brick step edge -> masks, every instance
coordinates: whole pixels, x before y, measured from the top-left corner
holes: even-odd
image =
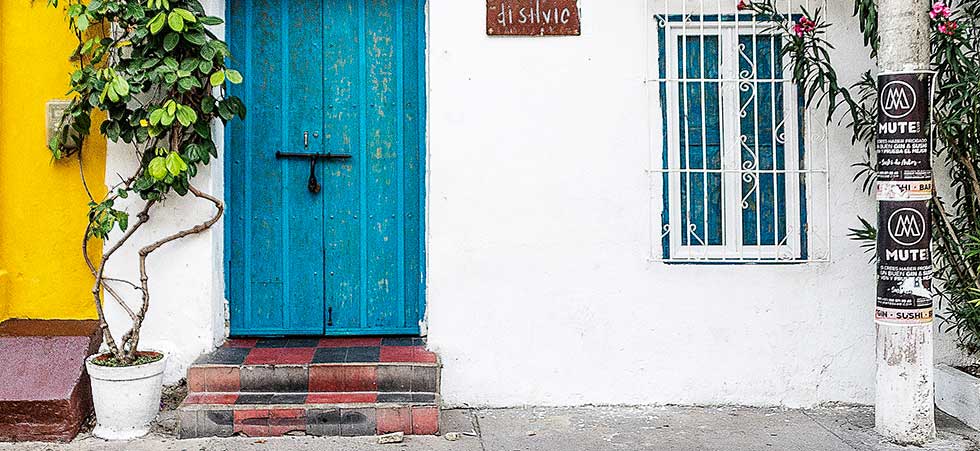
[[[261,405],[281,405],[298,406],[314,404],[321,405],[374,404],[384,403],[427,404],[439,402],[439,395],[435,392],[384,392],[370,391],[368,392],[282,392],[278,393],[262,392],[191,392],[183,401],[182,406],[209,405],[234,405],[238,406]]]
[[[177,413],[179,438],[229,437],[237,434],[252,437],[269,437],[289,435],[300,433],[313,436],[370,436],[396,432],[402,432],[408,435],[436,435],[439,431],[439,405],[401,405],[393,404],[359,405],[324,405],[203,405],[181,406]]]
[[[441,369],[436,365],[418,365],[401,364],[397,365],[336,365],[284,366],[229,366],[215,367],[193,366],[189,369],[187,379],[189,391],[193,393],[206,392],[277,392],[281,393],[330,392],[439,392]]]

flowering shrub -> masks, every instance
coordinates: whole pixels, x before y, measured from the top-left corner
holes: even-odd
[[[951,189],[946,199],[934,192],[932,200],[934,278],[933,291],[949,313],[942,318],[947,329],[955,332],[961,346],[970,353],[980,352],[980,204],[980,47],[980,33],[975,32],[980,19],[980,0],[961,0],[952,7],[945,1],[935,2],[928,12],[933,24],[931,64],[936,73],[936,93],[934,105],[934,129],[938,145],[935,157],[942,158],[943,166],[951,177]],[[788,43],[783,50],[793,70],[793,77],[807,97],[807,106],[824,104],[828,107],[827,122],[835,120],[838,108],[842,107],[847,113],[854,143],[864,145],[863,159],[853,165],[859,170],[853,180],[862,180],[864,189],[870,193],[876,181],[874,146],[877,118],[877,80],[869,71],[851,86],[841,86],[830,57],[832,46],[822,37],[829,25],[822,20],[818,10],[812,14],[802,9],[803,17],[795,22],[776,8],[776,0],[742,1],[737,7],[771,19],[771,30],[786,35]],[[855,0],[855,8],[865,43],[874,58],[878,48],[876,0]],[[850,231],[866,250],[875,251],[877,231],[871,223],[858,217],[862,225]]]
[[[806,17],[801,17],[793,27],[793,31],[796,36],[802,38],[805,33],[812,33],[816,28],[816,23],[812,20]]]

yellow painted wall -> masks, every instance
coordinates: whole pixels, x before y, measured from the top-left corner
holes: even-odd
[[[80,183],[78,159],[53,162],[46,147],[45,104],[48,100],[64,98],[72,65],[68,60],[76,40],[67,30],[62,10],[46,6],[46,0],[0,0],[0,318],[87,319],[96,317],[90,292],[93,279],[82,259],[80,241],[85,229],[88,199]],[[87,144],[83,165],[91,187],[97,196],[104,195],[105,142],[96,131]]]

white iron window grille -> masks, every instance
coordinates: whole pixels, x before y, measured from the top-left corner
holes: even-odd
[[[804,102],[781,53],[786,38],[769,29],[768,19],[737,11],[733,0],[703,0],[699,2],[668,0],[654,10],[650,36],[650,89],[653,163],[652,196],[655,230],[651,251],[654,259],[671,262],[762,263],[787,263],[829,261],[829,168],[826,127],[818,114],[804,109]],[[799,2],[786,1],[783,11],[800,12]],[[705,3],[717,3],[710,11]]]

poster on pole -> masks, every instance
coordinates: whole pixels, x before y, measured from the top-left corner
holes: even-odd
[[[930,199],[933,191],[931,157],[934,146],[931,130],[932,84],[934,73],[930,72],[884,73],[878,79],[879,98],[876,146],[878,157],[878,172],[877,197],[879,209],[877,243],[878,270],[875,321],[882,324],[905,325],[929,323],[933,321]]]

